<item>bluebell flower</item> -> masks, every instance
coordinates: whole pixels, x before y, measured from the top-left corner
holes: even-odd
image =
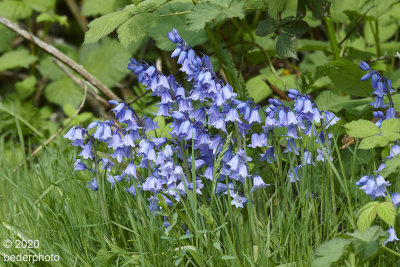
[[[398,241],[399,240],[397,236],[394,228],[390,227],[389,226],[388,233],[389,231],[389,236],[387,240],[384,243],[385,246],[387,244],[385,243],[396,241],[394,240]]]
[[[397,155],[400,154],[400,146],[398,145],[393,145],[390,150],[390,157],[388,158],[392,158]]]
[[[240,196],[236,193],[234,193],[234,194],[230,196],[233,198],[231,202],[231,205],[233,205],[237,208],[242,208],[245,206],[242,206],[248,202],[249,201],[245,198]]]
[[[77,159],[75,163],[74,164],[74,171],[82,171],[87,169],[87,167],[83,162],[82,163],[80,159]]]
[[[113,188],[116,182],[119,182],[124,178],[123,175],[120,175],[112,176],[111,175],[107,177],[107,181],[111,183],[111,189]]]
[[[92,146],[92,142],[90,141],[85,145],[84,145],[83,149],[79,155],[80,156],[81,156],[85,159],[93,159],[93,157],[92,150],[93,150]]]
[[[391,194],[391,198],[393,203],[396,208],[397,208],[397,207],[400,203],[400,194],[396,192],[395,192]]]
[[[365,71],[369,71],[371,70],[370,67],[366,62],[362,61],[361,62],[359,66],[361,70]]]
[[[288,177],[290,178],[290,182],[292,182],[292,183],[299,179],[300,175],[299,177],[299,171],[301,167],[301,165],[297,166],[294,167],[294,172],[290,171],[288,171]]]
[[[145,191],[150,191],[154,193],[156,193],[161,190],[161,185],[160,181],[156,177],[152,175],[147,178],[143,184],[143,185],[142,189]]]
[[[136,190],[134,185],[130,186],[129,188],[125,188],[126,191],[134,196],[136,196]]]
[[[86,182],[88,183],[88,188],[89,188],[95,191],[98,191],[98,186],[97,179],[95,176],[90,182]]]
[[[124,171],[124,173],[132,176],[136,178],[137,178],[136,171],[136,167],[133,161],[131,161],[127,166],[127,167]]]
[[[251,190],[252,193],[255,189],[264,188],[270,184],[266,184],[260,176],[257,175],[253,177],[253,186]]]

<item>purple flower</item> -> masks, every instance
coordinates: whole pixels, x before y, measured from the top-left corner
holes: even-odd
[[[83,149],[79,155],[80,156],[81,156],[85,159],[89,159],[87,158],[93,159],[92,148],[92,142],[90,141],[85,145],[84,145]]]
[[[88,183],[88,186],[87,187],[95,191],[98,191],[98,185],[96,177],[94,177],[90,182],[86,182]]]
[[[248,202],[249,201],[245,198],[240,196],[236,193],[234,193],[234,194],[230,196],[233,197],[232,202],[231,200],[231,205],[234,205],[237,209],[238,207],[242,208],[245,206],[242,206]]]
[[[396,192],[395,192],[391,194],[391,198],[393,203],[396,208],[397,208],[397,207],[400,203],[400,194]]]
[[[385,246],[387,242],[392,242],[396,240],[396,241],[400,240],[398,239],[396,233],[394,228],[390,227],[389,226],[388,233],[389,231],[389,236],[387,240],[384,243]]]
[[[255,189],[264,188],[270,184],[268,184],[264,183],[263,179],[259,176],[258,175],[253,177],[253,188],[251,190],[252,193]]]

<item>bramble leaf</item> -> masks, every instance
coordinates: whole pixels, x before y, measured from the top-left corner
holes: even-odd
[[[394,206],[392,202],[382,202],[378,205],[377,209],[377,213],[380,219],[381,219],[388,224],[388,225],[393,226],[395,225],[396,215],[396,211]]]
[[[21,1],[9,0],[4,1],[0,2],[0,16],[3,16],[12,20],[15,20],[27,18],[31,16],[33,12],[32,8],[25,2]]]
[[[283,58],[293,58],[298,59],[296,52],[297,42],[296,37],[293,35],[286,33],[280,33],[282,34],[278,35],[276,46],[277,55]]]
[[[189,26],[189,30],[198,31],[204,28],[207,23],[215,19],[219,21],[230,18],[237,17],[241,19],[245,17],[245,2],[238,0],[230,0],[218,1],[214,0],[211,2],[203,2],[199,4],[194,6],[191,13],[187,14],[187,19]]]
[[[30,64],[36,61],[37,57],[33,55],[30,54],[28,50],[24,49],[18,49],[20,50],[5,52],[0,58],[0,71],[14,68],[19,67],[28,68]]]
[[[314,256],[314,259],[312,263],[312,267],[322,267],[329,266],[333,263],[337,262],[342,257],[346,247],[347,246],[352,242],[350,239],[336,238],[334,238],[324,243],[319,246]]]
[[[361,233],[363,233],[371,224],[375,218],[377,213],[378,206],[381,202],[375,201],[369,203],[362,207],[359,213],[358,219],[357,222],[357,226]]]
[[[256,31],[256,35],[262,37],[264,37],[274,32],[275,28],[274,23],[272,19],[268,19],[270,20],[261,20],[259,23]]]
[[[377,125],[376,126],[373,122],[366,120],[356,120],[358,121],[353,121],[344,125],[346,129],[349,136],[359,138],[364,138],[380,134],[380,131]]]
[[[85,35],[85,39],[84,43],[86,44],[96,42],[116,29],[120,25],[128,20],[130,16],[130,13],[125,11],[117,11],[119,12],[114,12],[101,17],[94,20],[90,22],[88,26],[89,28]]]

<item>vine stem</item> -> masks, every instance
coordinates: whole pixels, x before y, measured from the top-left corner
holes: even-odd
[[[380,248],[398,257],[400,257],[400,254],[392,250],[385,246],[381,246]]]

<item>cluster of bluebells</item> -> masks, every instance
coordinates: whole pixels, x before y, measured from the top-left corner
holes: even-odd
[[[362,75],[361,81],[371,80],[371,86],[374,91],[372,93],[374,96],[374,102],[369,104],[377,110],[373,112],[373,114],[377,121],[376,126],[381,127],[382,122],[387,119],[392,119],[396,118],[396,114],[392,100],[389,97],[389,105],[384,103],[384,96],[388,96],[395,91],[391,87],[391,81],[387,78],[381,75],[378,71],[372,70],[366,62],[362,62],[359,66],[361,70],[369,72],[363,76]],[[390,194],[393,203],[396,208],[400,205],[400,194],[396,192],[389,192],[387,188],[392,184],[385,180],[381,173],[386,167],[385,163],[381,163],[374,175],[363,175],[356,185],[374,200],[375,198],[382,197],[386,197]],[[390,155],[386,159],[390,159],[400,153],[400,147],[397,143],[397,140],[390,150]],[[396,235],[394,228],[390,227],[389,232],[390,235],[388,239],[385,243],[390,241],[399,240]],[[386,109],[385,114],[381,109]]]
[[[293,89],[289,91],[289,96],[293,101],[295,107],[290,107],[279,100],[271,99],[268,107],[264,109],[250,100],[239,100],[230,85],[216,75],[210,62],[209,57],[205,55],[199,56],[181,37],[174,28],[167,37],[177,46],[170,57],[176,58],[181,70],[185,75],[185,86],[177,81],[173,75],[165,75],[147,62],[132,59],[127,68],[137,75],[139,81],[159,99],[158,111],[153,115],[163,117],[170,123],[170,138],[150,134],[160,127],[149,117],[141,118],[128,104],[111,101],[116,121],[96,121],[90,124],[86,130],[75,125],[65,136],[75,146],[83,148],[79,155],[86,160],[91,160],[97,166],[94,170],[78,159],[75,164],[75,170],[93,172],[95,177],[89,182],[88,187],[98,191],[98,175],[100,165],[112,189],[117,183],[131,184],[125,190],[136,196],[136,189],[147,192],[150,212],[159,209],[157,194],[164,196],[167,205],[172,205],[173,201],[181,202],[190,189],[201,195],[212,185],[215,173],[219,174],[215,192],[220,195],[229,195],[232,206],[243,208],[248,201],[241,185],[247,181],[252,187],[251,191],[269,186],[255,169],[250,171],[249,165],[253,160],[246,151],[250,150],[261,151],[260,159],[269,163],[276,161],[276,149],[280,149],[280,143],[274,145],[271,139],[274,127],[287,129],[286,134],[278,140],[283,140],[284,152],[300,155],[299,146],[303,135],[314,136],[320,146],[314,159],[311,151],[304,150],[297,165],[287,174],[292,181],[299,179],[302,166],[313,165],[326,159],[324,155],[330,153],[327,145],[331,136],[325,130],[339,120],[332,112],[319,110],[308,95],[303,95]],[[97,158],[96,150],[100,148],[100,143],[104,143],[112,151],[107,158]],[[116,161],[123,167],[122,173],[115,174],[114,165]],[[222,158],[218,170],[214,170],[215,158]],[[257,125],[264,129],[261,133],[254,130]],[[237,134],[231,139],[227,138],[233,130]],[[266,117],[263,122],[261,113]]]

